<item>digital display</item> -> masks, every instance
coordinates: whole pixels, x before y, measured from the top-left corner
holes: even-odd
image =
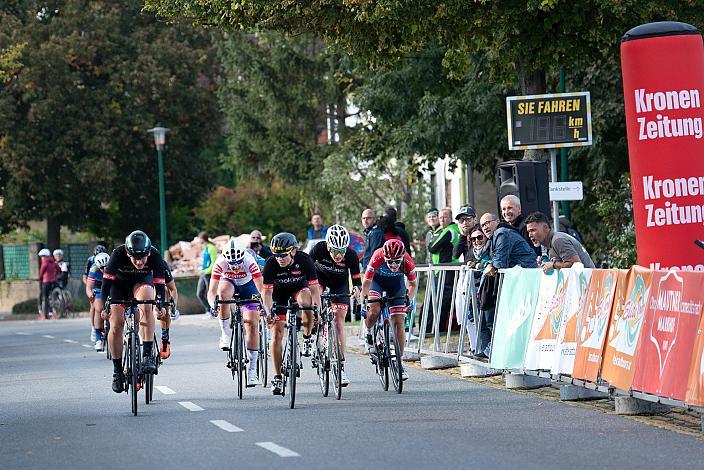
[[[512,97],[506,98],[507,106],[508,138],[510,150],[583,146],[592,144],[590,104],[590,97],[589,92],[569,93]]]

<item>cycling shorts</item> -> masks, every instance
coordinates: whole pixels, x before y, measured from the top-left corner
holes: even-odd
[[[232,280],[228,278],[220,278],[220,282],[225,281],[230,283],[234,288],[234,292],[239,295],[240,299],[253,299],[260,295],[252,279],[246,283],[242,285],[238,285]],[[256,301],[251,303],[244,304],[240,305],[243,310],[255,310],[259,307],[259,303]]]
[[[94,299],[101,299],[101,288],[99,287],[97,287],[92,289],[92,293],[94,297]]]
[[[310,295],[310,290],[307,286],[298,290],[288,289],[275,289],[273,296],[273,302],[277,305],[277,309],[274,313],[277,321],[286,321],[286,307],[290,299],[293,299],[298,304],[301,293],[308,292]]]
[[[145,274],[133,280],[117,279],[114,281],[110,289],[110,295],[111,299],[124,300],[128,301],[134,299],[134,293],[137,288],[142,285],[147,285],[154,286],[153,278],[152,274]]]
[[[384,291],[387,297],[402,297],[406,295],[407,291],[406,287],[403,281],[399,282],[384,282],[380,283],[375,279],[373,279],[369,294],[370,298],[381,298]],[[400,299],[391,300],[388,305],[390,315],[406,315],[405,297]]]
[[[350,297],[345,297],[350,294],[349,286],[346,284],[341,285],[333,287],[328,287],[329,292],[326,293],[332,295],[338,294],[344,296],[342,297],[330,299],[332,305],[338,308],[342,308],[346,310],[350,308]],[[326,287],[328,286],[324,286],[321,282],[321,286]]]

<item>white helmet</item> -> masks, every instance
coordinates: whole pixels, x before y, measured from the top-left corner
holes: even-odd
[[[97,267],[102,268],[106,266],[108,264],[110,257],[111,256],[106,253],[100,253],[94,257],[94,262]]]
[[[230,239],[227,243],[223,249],[222,253],[225,259],[230,263],[236,263],[241,262],[244,258],[246,251],[246,247],[234,239]]]
[[[350,240],[349,234],[347,230],[341,225],[336,224],[329,227],[327,231],[326,237],[326,241],[329,248],[340,250],[345,249],[349,246]]]
[[[51,252],[47,249],[45,248],[41,250],[40,250],[38,254],[38,256],[42,257],[47,256],[51,256]]]
[[[63,250],[59,249],[55,249],[53,252],[53,256],[63,257],[64,255]]]

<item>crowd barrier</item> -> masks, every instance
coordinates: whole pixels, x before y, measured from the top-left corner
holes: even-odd
[[[579,263],[571,268],[558,270],[545,274],[539,269],[512,268],[503,272],[495,318],[490,364],[493,368],[534,375],[615,395],[623,395],[668,405],[687,407],[701,411],[704,406],[704,320],[702,313],[704,294],[704,272],[688,271],[653,271],[637,266],[627,270],[586,269]]]

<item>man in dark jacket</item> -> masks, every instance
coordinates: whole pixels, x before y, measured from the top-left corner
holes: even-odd
[[[541,255],[541,248],[533,245],[528,233],[525,221],[526,216],[522,214],[521,201],[516,195],[508,195],[501,199],[500,204],[502,219],[515,228],[532,248],[537,255]]]
[[[365,270],[374,252],[378,247],[379,239],[383,240],[383,231],[377,226],[377,219],[374,210],[369,207],[362,212],[361,218],[365,240],[364,250],[361,263],[363,272]],[[373,246],[377,246],[377,248],[373,248]]]

